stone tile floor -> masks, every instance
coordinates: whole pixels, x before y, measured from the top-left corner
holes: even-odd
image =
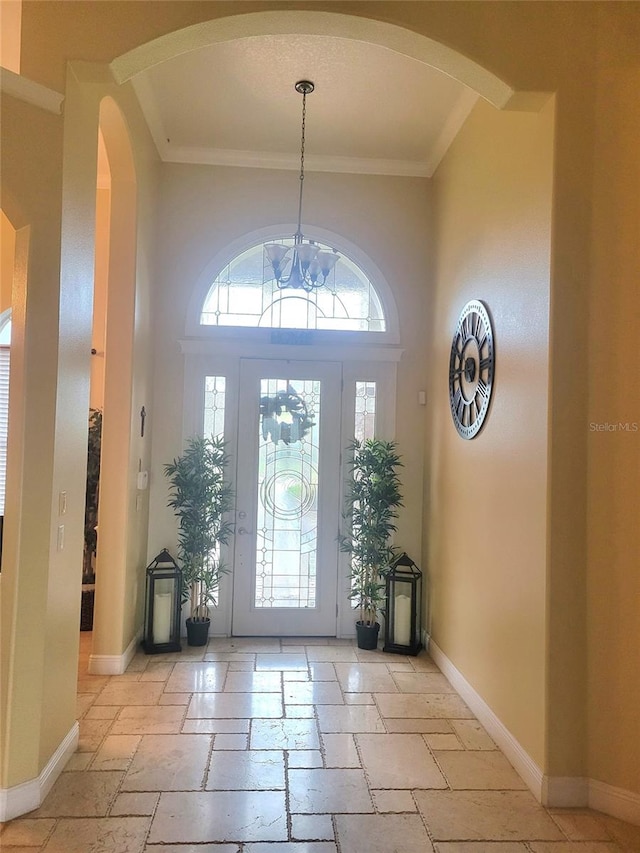
[[[206,648],[185,648],[176,655],[136,656],[124,676],[104,677],[87,674],[91,635],[82,633],[78,689],[79,747],[40,809],[6,824],[0,832],[2,853],[326,853],[630,853],[640,851],[640,828],[589,810],[550,810],[540,807],[499,750],[426,653],[414,658],[358,650],[351,641],[316,639],[213,639]]]

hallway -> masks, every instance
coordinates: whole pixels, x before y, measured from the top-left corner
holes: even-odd
[[[278,853],[578,853],[629,853],[640,850],[640,829],[596,812],[549,810],[540,807],[471,713],[426,654],[413,658],[357,650],[351,641],[316,639],[215,639],[201,649],[184,646],[181,654],[135,657],[125,675],[109,677],[86,674],[92,635],[82,633],[78,684],[79,748],[40,809],[3,826],[0,847],[7,853]]]

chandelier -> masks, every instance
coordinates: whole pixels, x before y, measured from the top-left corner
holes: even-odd
[[[304,239],[301,228],[303,196],[306,113],[306,96],[315,90],[314,82],[302,80],[295,84],[296,91],[302,95],[302,107],[299,198],[297,228],[294,237],[294,245],[288,247],[280,243],[265,243],[264,250],[273,277],[279,289],[294,288],[310,292],[324,285],[329,275],[340,256],[334,251],[321,250],[313,241]]]

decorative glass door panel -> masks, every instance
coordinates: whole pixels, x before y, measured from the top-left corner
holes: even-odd
[[[234,570],[233,634],[239,635],[336,635],[337,533],[339,520],[340,410],[340,366],[332,363],[274,362],[244,360],[241,369],[240,416],[237,489],[236,557]]]
[[[318,482],[321,399],[321,381],[292,379],[261,379],[257,499],[255,607],[315,608],[316,586],[316,559],[318,539]]]

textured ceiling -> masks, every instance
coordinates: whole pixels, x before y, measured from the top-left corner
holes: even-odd
[[[307,168],[312,169],[430,176],[478,98],[467,87],[421,62],[373,44],[325,36],[274,35],[237,39],[180,55],[136,76],[133,83],[161,156],[166,161],[298,168],[302,98],[293,87],[298,79],[312,79],[317,89],[307,97]]]

